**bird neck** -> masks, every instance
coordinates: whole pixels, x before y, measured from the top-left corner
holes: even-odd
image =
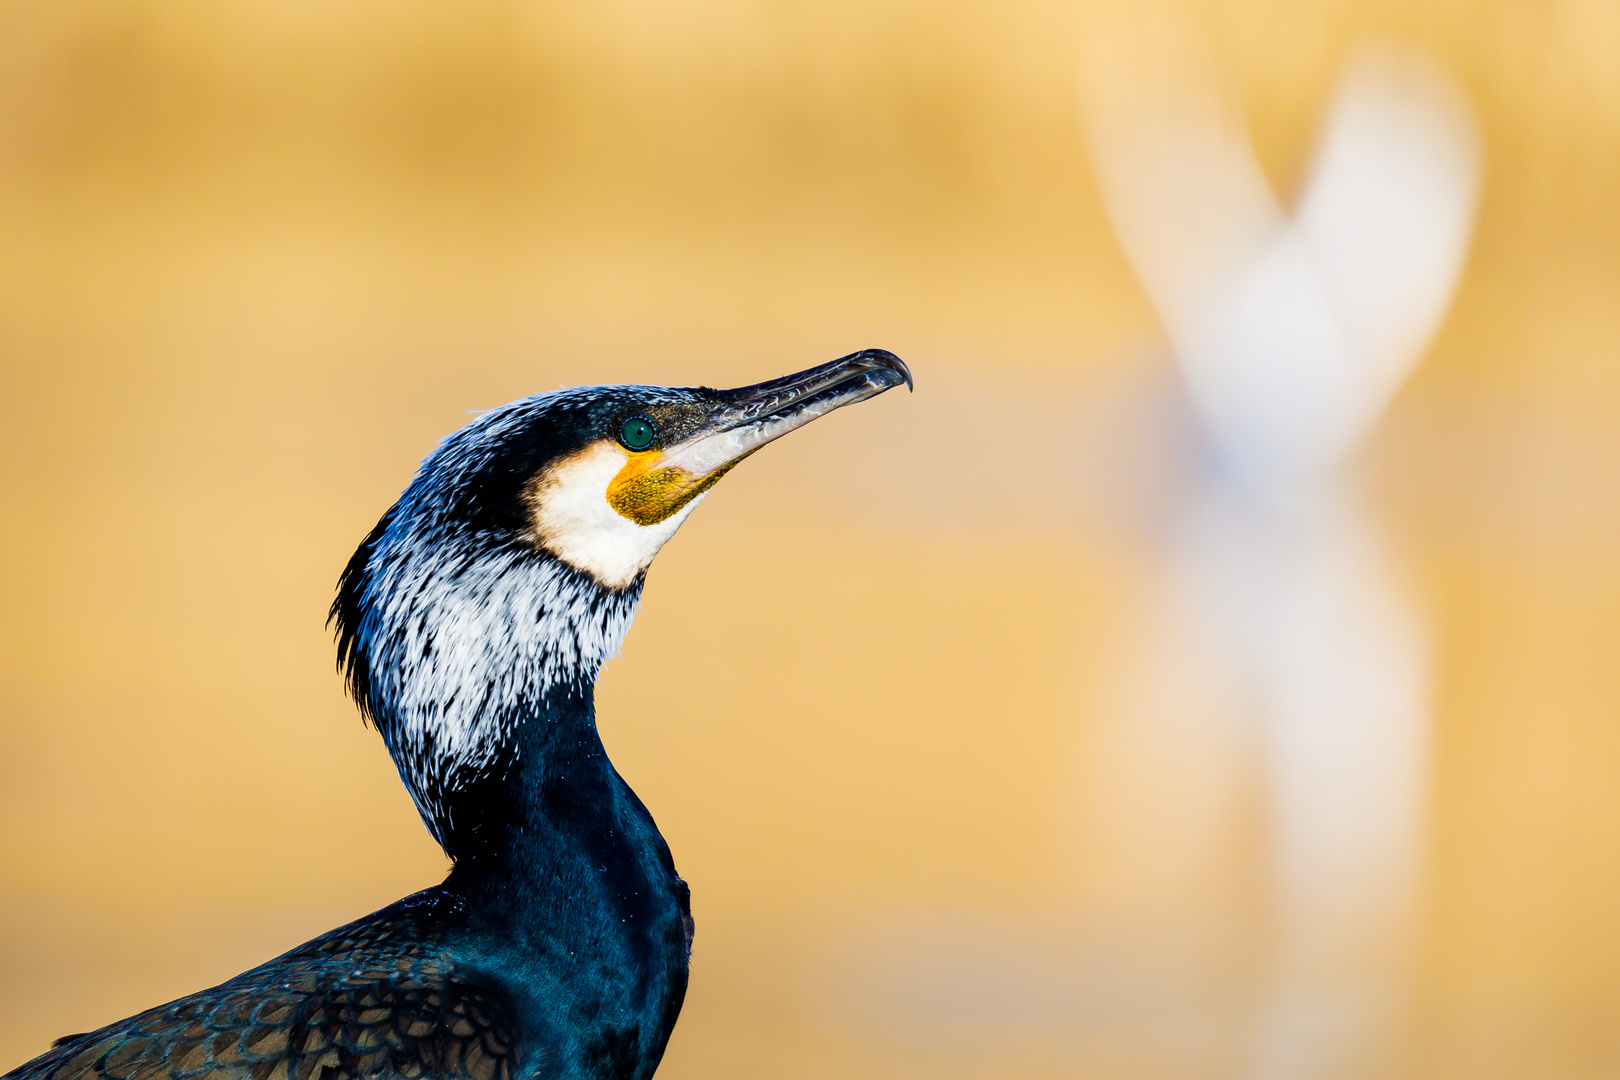
[[[450,796],[442,826],[456,862],[447,884],[475,907],[494,917],[524,919],[554,904],[559,896],[580,896],[595,892],[645,892],[645,878],[660,863],[669,865],[669,852],[646,810],[613,768],[596,729],[592,687],[585,686],[547,695],[542,704],[521,716],[502,718],[513,739],[505,766]]]
[[[352,558],[333,610],[338,627],[339,656],[359,705],[375,724],[427,827],[453,859],[476,847],[474,828],[488,828],[489,804],[501,804],[511,769],[567,752],[566,746],[536,745],[535,729],[561,741],[582,730],[595,738],[591,689],[603,664],[615,654],[636,613],[642,580],[615,591],[528,544],[456,536],[432,544],[399,523],[396,505]]]
[[[514,750],[504,777],[482,790],[456,793],[453,839],[460,854],[444,888],[461,900],[478,931],[461,945],[470,965],[519,993],[519,1006],[548,1032],[602,1031],[577,1052],[599,1056],[608,1037],[639,1041],[643,1069],[614,1069],[613,1076],[648,1078],[662,1053],[685,995],[692,931],[689,894],[650,815],[609,763],[595,726],[589,687],[563,696],[548,695],[546,708],[512,720]]]

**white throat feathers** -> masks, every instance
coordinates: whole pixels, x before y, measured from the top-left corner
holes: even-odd
[[[618,511],[609,500],[609,488],[630,462],[631,455],[616,443],[603,439],[549,465],[532,484],[528,496],[533,515],[536,538],[544,548],[573,567],[591,575],[607,589],[623,589],[639,578],[705,495],[700,493],[670,516],[651,524],[640,524]]]

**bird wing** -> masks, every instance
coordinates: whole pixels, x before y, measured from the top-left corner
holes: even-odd
[[[326,935],[227,982],[85,1034],[71,1036],[0,1080],[195,1080],[340,1080],[369,1077],[475,1080],[512,1080],[517,1064],[517,1029],[501,989],[462,974],[404,902]]]

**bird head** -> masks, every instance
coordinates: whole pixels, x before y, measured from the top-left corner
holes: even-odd
[[[733,390],[625,385],[569,388],[525,398],[490,411],[442,441],[349,561],[332,608],[342,667],[361,711],[376,724],[431,831],[450,850],[452,792],[497,768],[516,725],[559,697],[587,698],[602,664],[615,654],[635,614],[646,569],[718,479],[755,450],[819,417],[912,380],[904,363],[886,350],[865,350],[799,373]]]

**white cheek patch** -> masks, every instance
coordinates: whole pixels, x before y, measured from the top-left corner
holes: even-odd
[[[531,496],[537,538],[548,551],[570,565],[593,576],[603,587],[623,589],[648,567],[656,555],[702,499],[701,494],[665,520],[645,527],[619,514],[607,501],[608,486],[629,461],[628,454],[615,443],[603,440],[550,465],[535,482]]]

